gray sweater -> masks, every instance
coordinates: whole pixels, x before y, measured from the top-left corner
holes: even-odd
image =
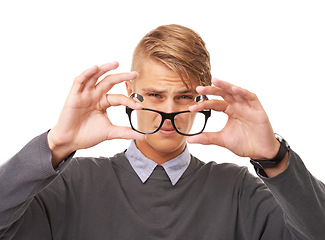
[[[190,165],[175,186],[172,186],[166,173],[162,167],[157,167],[145,183],[141,182],[122,152],[111,158],[74,158],[70,157],[55,170],[51,166],[51,154],[44,133],[31,141],[17,154],[0,168],[0,239],[45,240],[49,239],[86,240],[108,239],[127,240],[165,239],[172,240],[202,240],[223,239],[227,240],[284,239],[325,239],[325,186],[310,174],[297,154],[290,150],[290,164],[286,171],[276,177],[264,180],[265,184],[259,179],[250,174],[246,168],[230,164],[204,163],[192,156]]]

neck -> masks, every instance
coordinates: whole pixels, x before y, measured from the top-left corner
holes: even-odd
[[[186,144],[186,142],[182,143],[178,148],[171,151],[161,151],[156,149],[151,146],[145,141],[135,140],[135,143],[137,147],[142,153],[144,156],[150,159],[155,162],[159,165],[161,165],[166,162],[178,156],[184,151]]]

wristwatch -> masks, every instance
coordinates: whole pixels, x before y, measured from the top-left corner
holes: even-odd
[[[258,169],[271,168],[275,166],[281,162],[284,158],[286,154],[289,150],[290,148],[289,144],[285,141],[285,139],[278,134],[275,133],[275,136],[280,143],[281,144],[279,150],[277,154],[274,158],[265,160],[262,160],[250,159],[251,164],[253,165],[255,169]]]

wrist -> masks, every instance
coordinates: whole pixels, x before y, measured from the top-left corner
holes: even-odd
[[[47,140],[49,148],[52,154],[52,159],[51,159],[53,167],[56,168],[57,168],[62,161],[68,157],[71,153],[75,151],[71,148],[71,144],[66,143],[56,136],[55,131],[55,127],[49,131],[47,135]]]
[[[270,178],[274,177],[283,172],[287,169],[289,161],[289,151],[288,151],[282,161],[278,164],[271,168],[265,168],[263,169],[267,176]]]
[[[251,159],[251,161],[250,161],[254,166],[257,169],[262,169],[273,168],[277,165],[282,162],[282,161],[286,156],[290,148],[289,144],[279,135],[277,134],[275,134],[276,139],[279,144],[277,146],[278,149],[276,154],[273,158],[269,159]]]
[[[274,142],[272,148],[270,148],[270,150],[264,152],[264,153],[263,157],[258,158],[258,160],[267,160],[274,159],[277,155],[281,146],[281,144],[276,137],[275,139],[274,137]],[[254,160],[253,157],[252,159]]]

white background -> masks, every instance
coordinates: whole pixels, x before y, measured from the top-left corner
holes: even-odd
[[[129,71],[133,49],[141,38],[149,31],[163,24],[177,23],[191,28],[199,33],[206,42],[211,55],[213,76],[230,82],[255,92],[258,96],[268,114],[275,131],[285,137],[292,147],[303,159],[309,170],[318,178],[325,182],[324,170],[325,166],[324,147],[325,124],[324,95],[325,37],[324,32],[325,18],[323,1],[250,0],[240,1],[178,1],[174,0],[154,1],[100,1],[96,0],[82,1],[57,0],[53,1],[19,0],[21,1],[1,1],[0,6],[1,35],[0,40],[0,137],[0,165],[22,148],[29,140],[54,126],[74,78],[87,68],[93,66],[116,60],[120,61],[120,67],[117,72]],[[203,161],[230,162],[250,166],[248,159],[237,157],[227,150],[214,146],[190,145],[191,152]],[[125,140],[116,140],[103,143],[91,149],[79,151],[77,156],[111,156],[127,147],[129,142]],[[122,107],[109,110],[109,116],[114,115],[113,122],[127,125],[126,116]],[[209,129],[220,129],[226,118],[217,114],[209,121]],[[114,92],[125,93],[124,84],[113,88]]]

